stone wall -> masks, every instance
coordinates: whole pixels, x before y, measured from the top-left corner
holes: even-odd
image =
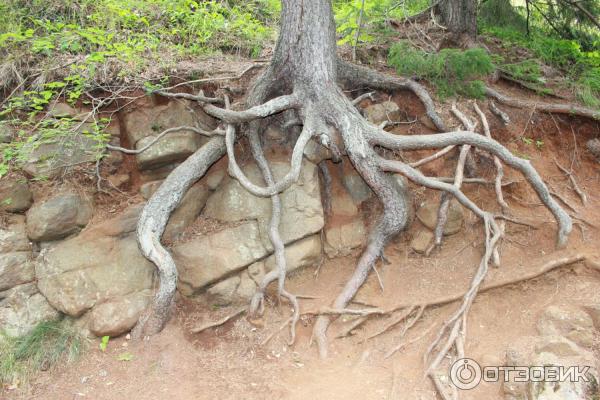
[[[155,266],[139,253],[135,235],[137,219],[145,202],[174,168],[205,143],[205,139],[192,131],[183,130],[168,135],[146,151],[131,158],[133,167],[124,162],[124,156],[113,152],[102,161],[109,172],[108,182],[129,195],[128,208],[113,210],[111,218],[98,218],[106,206],[97,204],[96,187],[75,188],[61,183],[56,190],[41,192],[33,179],[41,175],[60,182],[73,165],[89,162],[92,146],[82,134],[73,146],[46,146],[36,149],[26,163],[25,175],[5,177],[0,183],[0,211],[3,223],[0,230],[0,329],[12,336],[24,335],[41,321],[68,316],[79,320],[78,326],[97,336],[117,336],[129,331],[151,299],[156,285]],[[270,200],[253,196],[228,175],[224,163],[219,163],[210,169],[206,176],[191,188],[171,217],[163,238],[173,255],[179,270],[179,292],[186,296],[203,296],[214,305],[248,302],[266,273],[276,267],[267,231],[271,212]],[[370,190],[358,175],[350,171],[335,174],[331,213],[326,217],[322,204],[319,171],[314,162],[328,155],[307,154],[299,181],[282,194],[281,233],[285,244],[288,273],[320,264],[322,256],[334,257],[347,254],[363,245],[366,237],[366,227],[359,211],[360,204],[371,196]],[[178,101],[156,103],[147,99],[118,114],[118,121],[110,126],[111,144],[134,148],[142,148],[164,129],[184,125],[213,129],[217,123],[191,103]],[[281,178],[289,170],[289,153],[270,157],[274,177]],[[262,184],[262,176],[251,161],[241,167],[253,183]],[[62,111],[55,118],[70,116],[75,118],[82,113],[65,104],[55,106]],[[277,128],[271,128],[270,136],[284,136]]]

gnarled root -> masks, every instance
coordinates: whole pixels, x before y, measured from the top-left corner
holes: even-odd
[[[160,240],[169,219],[171,213],[177,206],[189,188],[206,173],[207,169],[224,155],[226,149],[224,139],[220,136],[212,139],[180,165],[172,172],[152,196],[142,211],[137,228],[137,239],[142,254],[157,266],[158,272],[159,286],[152,303],[140,318],[132,333],[134,337],[139,338],[157,333],[162,330],[169,318],[177,283],[177,268],[171,255],[162,245]]]

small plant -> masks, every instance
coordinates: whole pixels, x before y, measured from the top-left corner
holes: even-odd
[[[103,336],[101,339],[101,341],[99,347],[102,352],[105,352],[107,348],[110,338],[110,336]]]
[[[76,359],[84,348],[84,339],[64,320],[41,322],[27,335],[20,337],[10,337],[4,334],[0,334],[0,385],[15,385],[28,379],[31,375],[40,370],[47,370],[62,360],[70,362]]]
[[[485,93],[484,83],[479,79],[493,72],[495,68],[489,55],[481,48],[468,49],[464,51],[456,49],[444,49],[436,54],[429,54],[415,48],[406,42],[400,42],[391,47],[388,59],[390,65],[394,67],[399,74],[429,80],[436,87],[438,95],[443,99],[458,94],[473,98],[482,98]]]

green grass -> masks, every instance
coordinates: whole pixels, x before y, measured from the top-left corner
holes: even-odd
[[[43,322],[39,324],[27,335],[15,338],[0,334],[0,385],[12,385],[25,382],[38,371],[47,369],[61,361],[73,362],[80,354],[84,347],[84,339],[63,320]]]
[[[479,79],[493,72],[495,68],[489,55],[481,48],[468,49],[463,51],[458,49],[443,49],[439,53],[429,54],[415,48],[408,43],[401,41],[390,48],[388,59],[389,64],[397,70],[398,74],[428,80],[435,86],[438,96],[443,99],[457,95],[474,98],[480,98],[484,96],[484,83]]]

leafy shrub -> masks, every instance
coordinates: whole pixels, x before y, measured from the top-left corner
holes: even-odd
[[[485,89],[483,82],[477,79],[493,72],[495,68],[489,55],[481,48],[468,49],[464,51],[456,49],[444,49],[436,54],[429,54],[415,48],[406,42],[399,42],[390,49],[388,63],[396,69],[399,74],[411,76],[422,79],[426,79],[432,82],[436,88],[439,96],[444,98],[460,94],[467,97],[478,98],[483,97]]]

